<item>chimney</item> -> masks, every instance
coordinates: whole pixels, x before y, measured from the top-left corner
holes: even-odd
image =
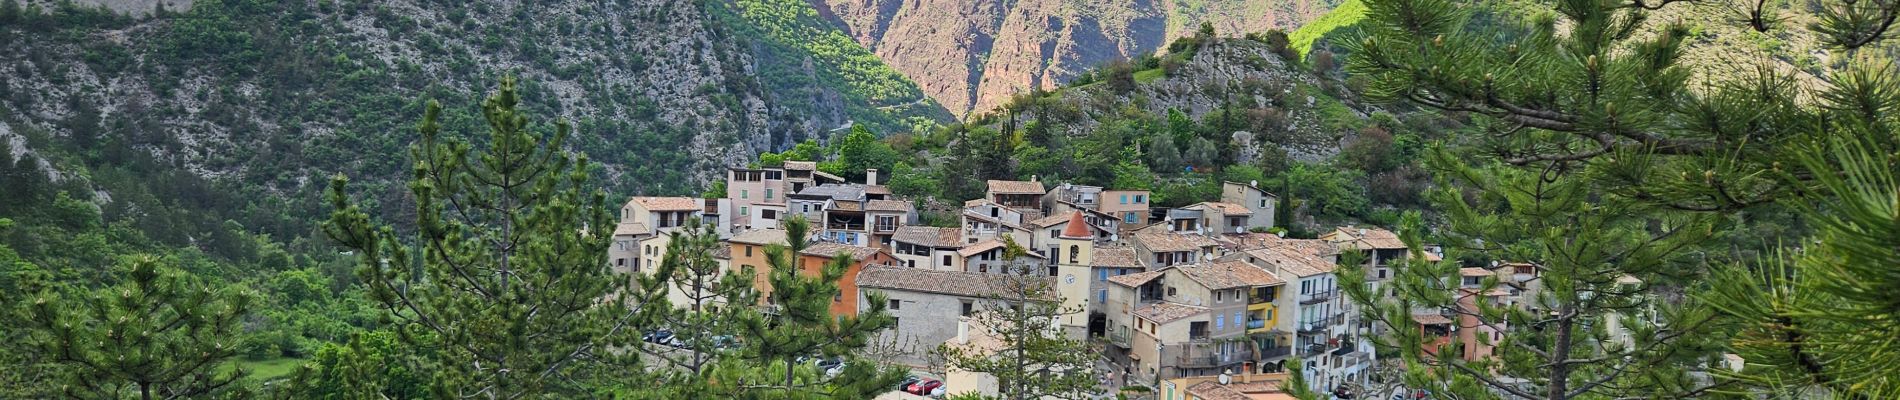
[[[866,169],[866,185],[878,185],[879,170],[874,168],[872,169]]]
[[[957,327],[957,334],[955,339],[958,344],[967,344],[969,341],[969,322],[966,320],[959,320]]]
[[[1032,175],[1029,181],[1032,182],[1039,182],[1039,176],[1037,175]]]

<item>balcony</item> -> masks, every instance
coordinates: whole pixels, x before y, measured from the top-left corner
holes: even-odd
[[[1303,305],[1307,305],[1319,303],[1331,300],[1338,294],[1337,290],[1329,290],[1327,291],[1311,293],[1303,296],[1304,297],[1299,303]]]
[[[1246,323],[1247,330],[1253,330],[1262,329],[1266,327],[1266,320],[1262,319],[1249,318]]]
[[[1302,358],[1310,358],[1325,353],[1331,349],[1330,347],[1322,343],[1314,343],[1302,347],[1299,353]]]
[[[1279,346],[1277,347],[1269,347],[1261,349],[1256,357],[1256,361],[1264,362],[1275,361],[1289,356],[1292,352],[1292,347],[1288,346]]]
[[[865,229],[865,224],[861,222],[852,223],[848,222],[832,222],[825,224],[828,230],[862,231]]]
[[[1333,317],[1307,321],[1300,321],[1297,325],[1297,329],[1299,333],[1304,334],[1319,333],[1324,332],[1333,326],[1341,324],[1344,318],[1338,315]]]
[[[1107,335],[1108,342],[1124,349],[1131,348],[1130,343],[1130,333],[1124,329],[1112,332]]]

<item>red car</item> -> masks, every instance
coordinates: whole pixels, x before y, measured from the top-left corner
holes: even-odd
[[[911,384],[905,388],[905,392],[913,394],[927,396],[932,394],[937,389],[943,386],[943,382],[939,380],[931,379],[926,378]]]

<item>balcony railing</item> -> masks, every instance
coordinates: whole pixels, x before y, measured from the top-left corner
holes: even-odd
[[[1116,345],[1125,349],[1130,347],[1130,333],[1126,330],[1121,330],[1119,331],[1111,332],[1107,335],[1109,343]]]
[[[1299,333],[1305,334],[1318,332],[1322,332],[1333,326],[1338,325],[1343,323],[1343,316],[1333,316],[1333,317],[1307,321],[1300,321],[1297,325],[1297,329]]]
[[[1321,343],[1313,343],[1301,348],[1300,355],[1304,358],[1318,355],[1327,352],[1331,348]]]
[[[863,231],[866,225],[862,223],[841,223],[833,222],[827,224],[827,228],[833,230]]]
[[[1327,291],[1311,293],[1303,296],[1305,297],[1299,304],[1306,305],[1329,301],[1337,295],[1337,290],[1329,290]]]
[[[1266,320],[1262,319],[1255,319],[1249,318],[1246,324],[1248,330],[1261,329],[1265,327]]]
[[[1256,358],[1257,361],[1272,361],[1284,358],[1290,355],[1292,351],[1291,346],[1280,346],[1276,347],[1261,348],[1258,355]]]
[[[1249,296],[1248,304],[1251,305],[1266,303],[1272,302],[1274,300],[1271,297],[1261,296],[1254,295],[1256,296]]]
[[[1236,354],[1229,354],[1227,355],[1217,355],[1181,356],[1176,359],[1178,367],[1187,368],[1208,368],[1236,364],[1247,359]]]

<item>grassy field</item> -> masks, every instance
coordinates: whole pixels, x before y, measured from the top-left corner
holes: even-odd
[[[271,358],[273,359],[255,360],[242,359],[221,366],[221,371],[227,370],[236,366],[241,366],[251,372],[251,377],[259,381],[269,381],[285,377],[295,371],[298,366],[306,360],[298,358]]]
[[[1368,8],[1359,0],[1347,0],[1319,18],[1300,27],[1289,35],[1290,46],[1303,56],[1311,50],[1315,42],[1330,32],[1338,28],[1355,24],[1364,19]]]
[[[1159,67],[1154,69],[1151,69],[1134,72],[1133,77],[1137,83],[1146,84],[1165,77],[1165,71]]]

